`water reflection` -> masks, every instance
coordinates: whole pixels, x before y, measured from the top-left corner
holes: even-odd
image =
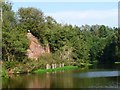
[[[72,75],[75,77],[77,77],[84,78],[82,77],[88,78],[101,77],[109,77],[120,76],[120,72],[118,71],[100,71],[96,72],[89,72],[76,74]]]
[[[29,82],[27,83],[26,88],[50,88],[50,76],[51,75],[47,74],[44,76],[41,75],[41,77],[37,76],[39,75],[35,76],[35,78],[32,76],[31,76],[28,78],[27,78]]]
[[[3,88],[20,88],[18,87],[23,88],[116,88],[120,86],[119,71],[96,71],[98,72],[92,71],[89,72],[85,71],[87,72],[82,72],[79,70],[74,70],[70,71],[65,71],[49,73],[39,74],[29,74],[17,75],[13,75],[8,79],[3,81]]]

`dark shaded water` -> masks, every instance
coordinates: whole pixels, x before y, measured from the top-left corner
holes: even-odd
[[[38,74],[29,74],[15,75],[11,75],[9,79],[7,79],[3,80],[3,88],[34,88],[120,88],[120,73],[119,69],[115,68],[113,69],[92,69],[86,70],[80,69],[65,71],[54,72],[50,73]]]

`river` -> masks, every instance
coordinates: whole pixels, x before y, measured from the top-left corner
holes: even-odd
[[[104,69],[92,68],[88,70],[80,69],[73,70],[61,71],[53,72],[38,74],[24,74],[12,75],[7,79],[3,80],[2,83],[3,88],[120,88],[120,69],[115,67],[115,68]]]

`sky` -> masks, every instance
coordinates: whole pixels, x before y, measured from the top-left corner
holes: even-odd
[[[34,0],[28,1],[26,0],[26,2],[21,0],[22,1],[18,1],[12,0],[13,5],[13,9],[16,13],[20,7],[33,7],[37,8],[43,12],[45,16],[51,16],[58,22],[64,24],[70,24],[79,26],[87,24],[89,25],[93,25],[97,24],[102,25],[106,25],[112,27],[117,27],[118,25],[118,2],[114,0],[110,0],[110,2],[106,1],[107,2],[95,2],[91,1],[87,2],[73,2],[75,1],[69,2],[53,2],[55,1],[48,2],[44,2],[37,0],[38,1]]]

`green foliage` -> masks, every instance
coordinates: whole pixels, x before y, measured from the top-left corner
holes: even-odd
[[[64,67],[52,69],[39,69],[32,72],[35,73],[41,73],[50,72],[57,71],[66,70],[77,69],[79,67],[75,66],[66,66]]]
[[[3,43],[2,41],[2,52],[3,50],[2,54],[3,52],[2,58],[3,60],[10,61],[16,60],[21,61],[25,58],[26,49],[28,48],[28,39],[27,41],[26,33],[24,33],[22,28],[19,28],[19,25],[18,27],[16,22],[17,22],[15,15],[14,11],[13,13],[11,6],[12,8],[11,4],[7,3],[3,3],[3,7],[2,5],[3,11],[3,17],[2,32],[3,37],[2,39]]]
[[[21,8],[18,10],[18,14],[16,15],[19,17],[18,21],[19,19],[19,23],[22,28],[27,32],[27,30],[30,30],[34,36],[36,36],[39,40],[40,42],[44,44],[44,40],[43,42],[45,34],[45,26],[44,28],[45,24],[45,20],[44,17],[43,12],[37,9],[30,7],[28,8]]]
[[[117,47],[118,45],[117,50],[117,60],[120,61],[120,28],[117,29],[116,27],[115,30],[117,32],[115,32],[118,38],[117,39]]]
[[[49,16],[45,16],[43,12],[42,11],[32,7],[24,8],[20,8],[17,13],[13,12],[12,10],[12,6],[10,3],[6,3],[4,2],[2,6],[3,10],[3,26],[2,24],[3,31],[2,46],[3,54],[3,58],[1,58],[5,61],[9,61],[6,67],[8,68],[12,68],[13,64],[9,62],[14,61],[22,62],[15,68],[19,71],[25,68],[25,71],[30,70],[28,69],[32,70],[40,68],[44,68],[47,63],[52,63],[56,62],[59,63],[64,62],[69,65],[68,63],[74,63],[79,66],[84,65],[89,65],[89,63],[107,63],[111,64],[111,63],[115,62],[115,59],[119,60],[120,58],[120,30],[117,28],[111,28],[107,26],[103,25],[91,25],[93,26],[85,25],[80,27],[76,26],[59,24],[53,18]],[[46,55],[40,57],[38,61],[28,60],[25,54],[26,54],[26,50],[28,49],[28,41],[26,35],[28,29],[31,33],[38,38],[39,42],[44,46],[45,46],[49,45],[50,47],[51,54],[44,54]]]
[[[8,78],[8,76],[5,69],[2,68],[2,76],[0,77],[7,78]]]
[[[11,61],[12,60],[16,60],[23,61],[21,60],[25,58],[25,54],[28,47],[28,42],[27,38],[25,34],[20,32],[20,31],[15,29],[8,32],[4,32],[3,30],[3,38],[4,36],[3,41],[3,47],[2,45],[3,53],[3,59],[6,60]]]

